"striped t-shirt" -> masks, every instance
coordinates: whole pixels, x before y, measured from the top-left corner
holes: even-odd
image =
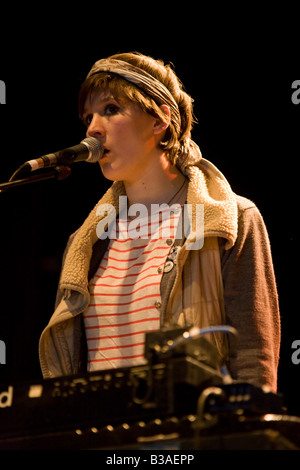
[[[109,244],[97,271],[89,283],[90,297],[90,303],[84,315],[84,321],[88,351],[88,371],[136,366],[145,363],[144,354],[145,332],[160,329],[160,312],[161,302],[160,285],[166,260],[172,249],[175,238],[177,224],[181,215],[168,211],[158,225],[154,217],[140,221],[139,228],[147,226],[150,238],[137,238],[136,224],[133,228],[134,234],[131,230],[131,221],[119,221],[115,235],[111,234]],[[127,236],[124,240],[124,229]]]

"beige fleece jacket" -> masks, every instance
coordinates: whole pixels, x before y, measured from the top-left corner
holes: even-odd
[[[252,222],[247,225],[257,227],[260,223],[264,227],[261,217],[254,204],[247,200],[235,196],[225,178],[214,165],[202,158],[199,165],[187,169],[188,184],[187,203],[193,205],[193,212],[197,204],[204,204],[204,232],[205,242],[202,250],[187,250],[185,242],[178,252],[176,268],[172,274],[172,281],[161,291],[164,307],[162,314],[162,322],[170,324],[193,324],[201,327],[218,324],[230,324],[238,327],[238,331],[243,339],[234,358],[229,365],[234,378],[251,381],[259,385],[268,385],[275,391],[276,385],[280,335],[279,315],[275,280],[270,252],[259,259],[255,253],[261,252],[261,244],[265,242],[269,246],[266,232],[261,240],[251,243],[251,249],[248,254],[244,236],[248,241],[249,235],[244,233],[245,219]],[[82,361],[82,314],[89,304],[88,276],[94,247],[99,242],[96,229],[101,218],[97,214],[97,209],[100,204],[112,204],[118,213],[119,195],[125,195],[124,185],[120,182],[115,182],[91,212],[84,223],[70,240],[65,253],[59,285],[57,307],[48,325],[42,333],[39,346],[41,366],[44,378],[77,373]],[[259,295],[260,285],[266,286],[263,293],[269,297],[268,313],[257,309],[254,299]],[[221,358],[227,354],[227,344],[222,337],[215,335],[212,339],[217,346]],[[241,248],[249,265],[239,266],[240,252]],[[251,301],[243,305],[245,291],[252,292]],[[234,309],[228,306],[232,301],[232,296],[237,300]],[[269,268],[262,277],[261,264]],[[252,273],[251,280],[247,275],[247,268]],[[236,283],[236,295],[234,291],[233,278]],[[261,271],[258,283],[257,271]],[[232,291],[228,294],[228,286]]]

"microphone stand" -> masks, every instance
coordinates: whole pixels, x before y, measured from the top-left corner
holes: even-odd
[[[67,166],[58,166],[50,170],[49,168],[41,173],[32,175],[33,176],[28,176],[24,178],[16,180],[11,179],[11,180],[5,183],[0,183],[0,193],[1,193],[13,188],[28,184],[52,179],[58,180],[58,181],[66,179],[71,173],[71,168]]]

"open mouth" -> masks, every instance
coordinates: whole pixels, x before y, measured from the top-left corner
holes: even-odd
[[[109,153],[109,149],[105,149],[105,147],[103,153],[102,157],[103,157],[107,154]]]

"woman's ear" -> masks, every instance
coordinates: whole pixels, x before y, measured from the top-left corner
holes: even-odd
[[[163,132],[169,127],[171,114],[170,111],[170,109],[168,105],[161,105],[160,108],[165,116],[165,119],[163,120],[159,118],[156,119],[154,126],[154,132],[155,134],[159,134]]]

